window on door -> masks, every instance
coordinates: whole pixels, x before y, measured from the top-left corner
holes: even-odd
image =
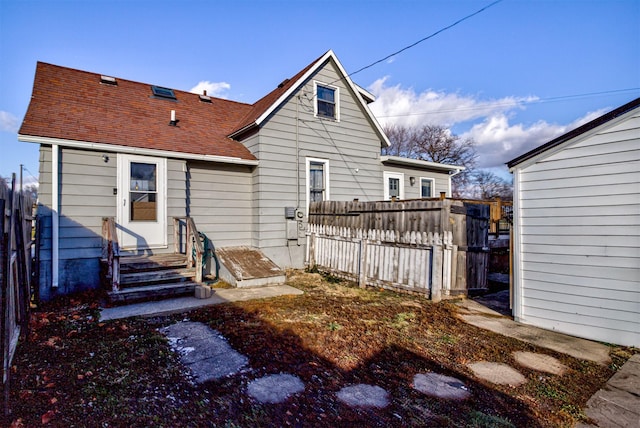
[[[404,174],[395,172],[383,172],[384,184],[384,199],[389,200],[395,197],[397,199],[404,199]]]
[[[329,199],[329,161],[325,159],[306,158],[307,182],[307,207],[312,202],[317,202],[327,200]]]
[[[157,164],[146,163],[130,162],[130,193],[129,197],[130,203],[130,221],[157,221]]]
[[[422,198],[429,198],[434,197],[434,189],[435,185],[434,183],[434,179],[421,177],[420,179],[421,195]]]

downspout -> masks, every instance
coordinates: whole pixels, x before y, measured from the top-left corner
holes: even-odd
[[[449,175],[448,186],[448,197],[452,197],[452,178],[457,175],[461,173],[464,169],[463,167],[462,169],[458,169],[458,170]]]
[[[299,152],[299,110],[300,96],[298,93],[296,96],[296,108],[295,131],[296,153],[296,209],[300,209],[300,175]]]
[[[51,288],[57,288],[59,283],[59,146],[53,143],[52,148],[52,279]]]

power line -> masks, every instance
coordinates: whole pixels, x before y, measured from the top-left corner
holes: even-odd
[[[492,3],[462,18],[447,26],[442,28],[435,32],[399,50],[384,57],[347,75],[350,77],[360,72],[372,67],[393,57],[425,41],[430,39],[443,32],[456,26],[464,21],[469,19],[474,16],[479,14],[493,6],[502,1],[503,0],[497,0]]]

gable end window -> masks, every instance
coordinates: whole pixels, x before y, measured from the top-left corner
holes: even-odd
[[[332,119],[338,121],[339,119],[339,88],[315,82],[314,81],[315,103],[315,116],[325,118]]]

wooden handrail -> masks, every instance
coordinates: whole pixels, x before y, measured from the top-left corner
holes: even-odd
[[[102,222],[102,232],[103,258],[107,259],[108,267],[108,274],[111,278],[111,285],[112,291],[116,292],[120,290],[120,249],[117,236],[116,223],[114,217],[103,217]]]
[[[184,221],[186,226],[186,243],[185,248],[188,266],[195,266],[195,282],[201,283],[203,278],[203,269],[204,245],[200,239],[200,235],[192,217],[174,217],[174,248],[176,253],[179,253],[181,248],[179,226],[180,221]]]

